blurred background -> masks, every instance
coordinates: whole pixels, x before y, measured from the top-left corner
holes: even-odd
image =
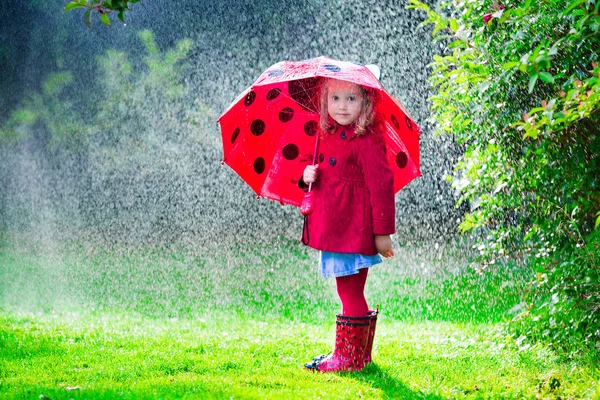
[[[292,299],[309,296],[334,303],[334,294],[322,288],[333,283],[318,278],[315,252],[299,244],[303,218],[296,208],[261,199],[229,168],[221,165],[221,140],[216,120],[226,107],[268,67],[281,60],[299,60],[323,55],[364,64],[375,63],[381,67],[383,86],[403,103],[421,128],[422,176],[396,195],[397,211],[396,259],[386,262],[378,281],[404,282],[409,293],[417,283],[424,291],[432,275],[455,276],[469,264],[468,238],[457,239],[457,225],[465,209],[455,208],[456,196],[445,180],[462,149],[449,137],[434,137],[428,120],[429,66],[435,51],[430,29],[416,29],[424,16],[397,1],[252,1],[142,0],[125,13],[125,25],[115,18],[110,28],[93,17],[91,30],[83,21],[83,10],[64,11],[64,0],[7,0],[0,2],[0,74],[0,250],[4,255],[2,298],[6,307],[52,308],[61,303],[133,307],[141,310],[185,312],[203,299],[219,305],[218,295],[224,293],[222,303],[242,305],[248,298],[276,303],[277,293]],[[272,280],[269,274],[298,281],[292,294],[283,287],[257,294],[252,290],[257,283]],[[387,285],[379,290],[386,299],[398,297]],[[424,316],[424,297],[412,314]],[[479,297],[480,286],[470,297]]]

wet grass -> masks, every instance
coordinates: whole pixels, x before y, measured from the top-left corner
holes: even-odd
[[[407,398],[428,399],[465,398],[600,398],[598,368],[583,360],[565,364],[548,347],[507,336],[501,322],[511,316],[508,311],[517,307],[529,276],[527,270],[508,265],[480,275],[464,264],[467,255],[455,245],[399,246],[396,259],[372,270],[367,289],[368,299],[382,309],[375,346],[375,363],[358,374],[313,374],[300,367],[317,354],[328,352],[333,344],[333,315],[339,310],[332,280],[322,280],[315,269],[316,255],[293,241],[281,239],[277,246],[174,248],[107,249],[101,246],[75,245],[35,250],[17,246],[0,248],[0,398],[38,398],[42,395],[50,399],[105,398],[143,399],[148,398]]]

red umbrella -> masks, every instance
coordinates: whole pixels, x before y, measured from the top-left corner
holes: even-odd
[[[301,205],[304,193],[297,184],[306,165],[312,162],[318,128],[318,92],[324,77],[347,81],[377,90],[381,95],[374,111],[381,121],[387,149],[388,162],[395,175],[394,190],[398,191],[415,178],[420,176],[419,128],[399,101],[385,91],[379,81],[367,67],[352,63],[334,60],[326,57],[320,57],[299,62],[287,61],[279,62],[262,73],[259,78],[234,101],[218,120],[221,127],[224,155],[223,162],[228,165],[260,196],[297,206]]]

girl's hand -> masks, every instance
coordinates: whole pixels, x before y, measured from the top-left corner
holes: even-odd
[[[303,179],[305,183],[310,184],[308,183],[313,183],[316,181],[318,173],[318,164],[314,165],[310,165],[305,168],[303,175]]]
[[[390,235],[375,235],[375,242],[376,248],[379,254],[381,254],[384,258],[388,258],[394,256],[394,253],[392,247],[392,243]]]

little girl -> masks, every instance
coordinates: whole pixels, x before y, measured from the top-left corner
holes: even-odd
[[[377,311],[369,309],[364,293],[364,289],[369,268],[394,254],[390,237],[395,231],[394,177],[387,161],[383,136],[377,129],[378,124],[374,112],[377,95],[376,91],[345,81],[330,79],[323,84],[320,101],[320,126],[321,130],[317,164],[305,168],[300,184],[304,189],[312,182],[314,193],[314,211],[306,219],[302,242],[320,251],[320,269],[324,277],[335,277],[337,289],[342,305],[342,313],[336,316],[336,339],[333,354],[318,356],[304,366],[309,369],[320,371],[358,371],[371,361],[371,351],[375,329]]]

